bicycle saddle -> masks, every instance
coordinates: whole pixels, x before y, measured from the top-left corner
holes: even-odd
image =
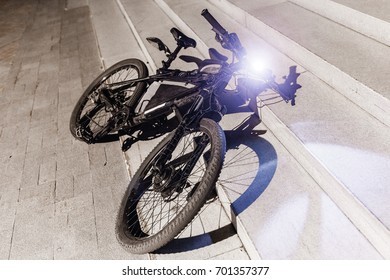
[[[177,44],[185,49],[189,47],[191,47],[195,48],[196,46],[196,41],[193,39],[187,36],[179,30],[176,28],[172,28],[170,31],[177,42]]]

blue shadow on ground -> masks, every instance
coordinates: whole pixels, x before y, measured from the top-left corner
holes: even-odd
[[[244,145],[251,149],[256,155],[258,159],[258,169],[252,181],[248,187],[231,205],[232,210],[235,215],[239,215],[248,208],[251,204],[257,200],[266,189],[270,183],[276,171],[277,165],[277,155],[275,150],[271,143],[257,135],[252,134],[243,136],[229,136],[227,132],[227,141],[228,149],[231,149],[240,145]]]
[[[179,238],[173,240],[163,247],[154,252],[156,254],[165,254],[178,253],[183,252],[190,251],[206,247],[226,239],[236,234],[236,232],[232,224],[229,224],[215,230],[191,237]]]

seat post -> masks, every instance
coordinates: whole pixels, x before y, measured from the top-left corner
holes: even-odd
[[[176,59],[177,55],[180,51],[182,48],[181,44],[180,46],[179,44],[174,51],[168,56],[168,60],[167,61],[163,61],[162,63],[163,65],[163,69],[168,69],[173,61]]]

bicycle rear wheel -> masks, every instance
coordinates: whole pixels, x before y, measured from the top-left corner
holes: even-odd
[[[103,140],[108,134],[116,132],[126,123],[129,111],[129,109],[125,104],[129,104],[134,107],[142,95],[146,87],[146,82],[140,82],[131,87],[118,93],[114,96],[108,96],[118,101],[124,105],[116,108],[107,108],[104,102],[101,102],[99,92],[102,88],[109,84],[148,76],[148,69],[143,61],[136,59],[126,59],[115,64],[99,75],[89,86],[84,92],[77,103],[72,113],[70,121],[70,131],[75,138],[89,143],[94,143],[99,140]]]
[[[183,136],[173,152],[171,159],[165,165],[162,174],[154,172],[153,167],[158,157],[173,137],[174,132],[160,142],[143,162],[131,181],[124,196],[118,213],[116,225],[116,232],[118,240],[122,246],[132,253],[145,253],[154,251],[163,246],[179,234],[196,215],[206,201],[208,195],[215,185],[222,167],[226,146],[224,133],[217,123],[209,119],[203,119],[197,129]]]

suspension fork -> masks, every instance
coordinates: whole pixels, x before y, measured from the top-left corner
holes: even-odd
[[[180,177],[177,183],[177,185],[179,188],[184,185],[188,178],[196,163],[207,144],[208,142],[207,143],[208,138],[207,135],[202,135],[198,141],[196,142],[196,146],[189,161],[188,161],[180,174],[176,174]]]
[[[199,116],[201,112],[200,109],[203,103],[203,98],[200,94],[192,105],[188,112],[184,115],[182,120],[176,129],[173,136],[167,145],[159,155],[153,167],[153,171],[159,174],[163,174],[164,167],[167,161],[171,159],[174,150],[184,135],[187,129]]]

